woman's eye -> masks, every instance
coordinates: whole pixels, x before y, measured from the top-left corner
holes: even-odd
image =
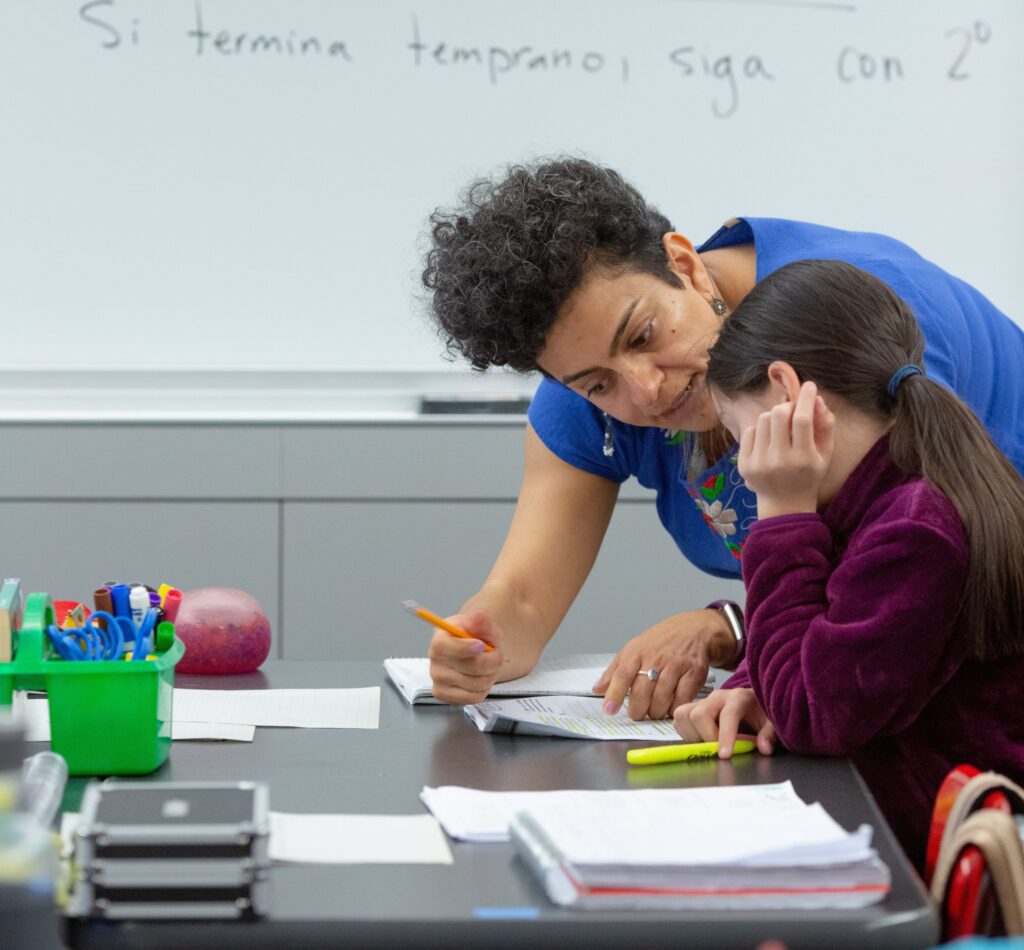
[[[587,388],[585,394],[588,399],[601,395],[606,391],[606,385],[604,381],[601,381]]]
[[[650,340],[653,334],[653,322],[646,325],[630,342],[631,349],[637,349],[647,344]]]

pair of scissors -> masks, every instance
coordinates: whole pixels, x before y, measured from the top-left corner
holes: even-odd
[[[146,613],[141,624],[137,629],[130,618],[113,616],[108,612],[100,610],[94,611],[83,625],[63,630],[52,624],[47,629],[47,635],[56,652],[65,660],[89,661],[96,660],[121,660],[126,652],[126,644],[132,641],[132,660],[145,660],[148,654],[159,613],[158,609],[150,608]]]
[[[122,628],[115,617],[104,611],[94,611],[82,626],[74,627],[64,630],[52,624],[47,627],[46,633],[54,649],[60,657],[66,660],[88,661],[97,660],[116,660],[121,658],[124,652],[125,639]]]
[[[157,608],[152,607],[147,610],[142,622],[136,630],[131,620],[127,620],[128,625],[133,627],[134,648],[132,654],[132,660],[145,660],[154,641],[153,634],[160,613]]]

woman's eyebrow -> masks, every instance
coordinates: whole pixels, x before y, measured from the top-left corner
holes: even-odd
[[[612,338],[609,350],[609,357],[614,357],[621,343],[621,339],[632,315],[640,302],[640,297],[634,299],[628,304],[619,321]],[[592,367],[570,374],[561,378],[563,384],[568,385],[581,378],[599,370],[601,367]]]
[[[617,326],[610,345],[609,353],[609,357],[614,356],[621,343],[621,339],[624,332],[633,313],[640,302],[640,298],[635,298],[626,308]]]

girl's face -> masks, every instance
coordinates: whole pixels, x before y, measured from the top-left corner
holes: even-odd
[[[759,417],[776,405],[789,400],[785,391],[774,385],[766,385],[762,391],[756,394],[746,393],[731,397],[726,396],[719,390],[713,387],[709,388],[710,398],[720,421],[729,431],[735,440],[739,441],[741,435],[745,429],[755,426]]]
[[[658,427],[672,430],[705,431],[717,425],[716,413],[704,382],[708,349],[718,332],[721,320],[710,306],[711,290],[698,288],[704,275],[680,275],[684,285],[678,288],[648,273],[594,271],[568,299],[552,328],[537,363],[548,374],[585,397],[611,417],[633,425]]]

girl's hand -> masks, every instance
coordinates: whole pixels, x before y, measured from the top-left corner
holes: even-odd
[[[466,705],[482,702],[497,679],[504,662],[501,645],[503,637],[502,632],[486,611],[479,609],[467,615],[459,614],[444,619],[480,639],[465,639],[454,636],[436,627],[428,649],[433,695],[443,702],[455,705]],[[494,650],[486,653],[486,644],[490,644]]]
[[[795,403],[785,402],[760,415],[756,424],[741,432],[737,466],[748,487],[758,495],[758,518],[817,511],[819,491],[833,454],[835,418],[818,393],[815,383],[809,381],[802,384]]]
[[[719,758],[726,759],[731,757],[735,741],[742,725],[754,732],[757,749],[762,755],[771,755],[776,743],[775,731],[751,688],[737,688],[733,689],[718,689],[705,699],[678,707],[674,714],[674,724],[677,731],[686,741],[719,741]]]

